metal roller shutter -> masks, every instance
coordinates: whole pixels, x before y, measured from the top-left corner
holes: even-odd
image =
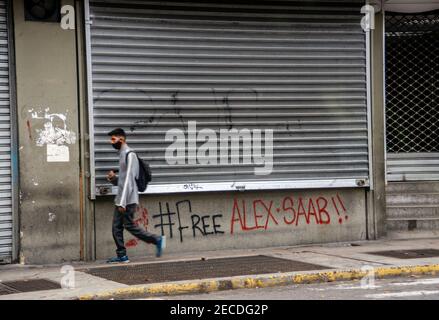
[[[356,186],[358,178],[368,183],[368,145],[366,55],[366,36],[360,25],[362,1],[173,1],[103,1],[86,2],[86,12],[90,14],[87,31],[89,72],[90,110],[92,156],[92,180],[97,194],[106,193],[105,173],[116,166],[117,155],[108,143],[106,133],[115,127],[122,127],[129,132],[129,144],[152,165],[153,183],[147,192],[186,191],[193,188],[204,191],[236,188],[259,189],[290,187]],[[187,130],[189,121],[196,121],[197,129],[211,128],[219,135],[220,129],[273,129],[273,172],[269,175],[254,175],[254,164],[221,164],[204,166],[199,164],[171,165],[165,161],[165,151],[170,143],[165,141],[166,132],[171,129]]]
[[[7,261],[11,259],[12,255],[12,195],[11,162],[11,126],[9,84],[9,70],[8,47],[7,14],[7,6],[5,1],[0,1],[0,261]]]
[[[386,12],[386,136],[387,158],[387,181],[406,181],[439,180],[439,110],[438,106],[439,98],[438,76],[439,68],[439,10],[431,12],[417,13],[404,13]]]

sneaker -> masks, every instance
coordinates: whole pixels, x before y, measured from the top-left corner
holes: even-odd
[[[130,261],[128,257],[128,256],[124,255],[126,256],[118,257],[114,257],[107,260],[107,263],[129,263]]]
[[[161,257],[162,254],[164,249],[166,248],[166,236],[161,236],[159,241],[157,242],[156,247],[156,257]]]

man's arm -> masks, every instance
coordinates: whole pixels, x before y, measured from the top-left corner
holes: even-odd
[[[134,165],[134,160],[133,158],[137,156],[132,152],[128,153],[127,170],[125,181],[119,203],[115,205],[126,209],[126,205],[128,196],[133,189],[134,183],[136,183],[135,178],[135,171],[133,167]]]

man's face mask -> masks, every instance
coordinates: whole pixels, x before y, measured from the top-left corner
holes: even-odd
[[[120,140],[120,138],[114,137],[112,137],[111,140],[112,147],[117,150],[120,150],[122,143]]]

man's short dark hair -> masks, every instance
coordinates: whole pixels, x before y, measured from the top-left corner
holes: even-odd
[[[125,138],[126,138],[126,134],[124,130],[121,128],[117,128],[113,130],[108,133],[109,136],[121,136]]]

